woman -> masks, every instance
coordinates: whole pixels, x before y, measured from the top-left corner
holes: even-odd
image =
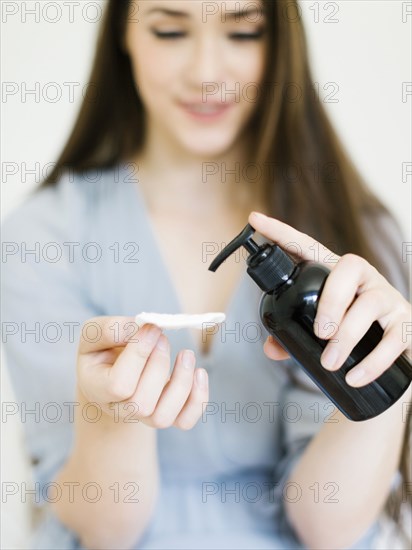
[[[39,420],[25,423],[38,492],[46,513],[32,543],[39,548],[372,548],[378,517],[386,502],[396,520],[407,481],[408,440],[410,390],[382,416],[359,424],[346,420],[275,342],[249,336],[246,327],[260,327],[256,309],[261,291],[247,278],[243,259],[229,262],[215,275],[206,270],[214,252],[250,222],[262,235],[285,246],[297,242],[303,257],[330,262],[330,251],[339,256],[319,304],[317,323],[320,330],[330,321],[339,324],[338,341],[322,359],[325,368],[338,368],[375,318],[386,331],[381,345],[364,363],[365,376],[347,382],[358,387],[376,379],[408,345],[400,333],[410,317],[406,276],[396,247],[402,236],[390,214],[362,182],[344,152],[312,90],[303,31],[299,18],[290,16],[295,3],[279,1],[213,3],[159,0],[119,2],[109,1],[85,100],[71,135],[52,174],[3,227],[8,241],[40,244],[41,258],[9,256],[4,275],[5,318],[12,323],[39,323],[42,338],[35,345],[8,338],[6,351],[16,392],[28,408],[41,404]],[[226,322],[213,337],[187,330],[165,336],[155,325],[144,325],[136,339],[134,315],[142,310],[168,312],[226,311]],[[71,331],[54,340],[43,333],[50,323]],[[45,253],[51,243],[66,254],[53,260]],[[64,411],[58,421],[50,420],[50,401]],[[290,85],[300,93],[290,96]]]

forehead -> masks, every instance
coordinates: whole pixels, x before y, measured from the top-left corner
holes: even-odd
[[[251,17],[253,13],[262,13],[263,7],[263,0],[232,0],[216,1],[194,0],[132,0],[131,4],[134,4],[142,15],[153,16],[167,15],[173,17],[178,17],[186,19],[193,17],[203,16],[203,18],[216,17],[228,20],[235,19],[237,14],[247,13]]]

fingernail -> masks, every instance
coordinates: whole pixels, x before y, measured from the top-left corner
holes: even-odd
[[[359,382],[364,378],[365,374],[366,374],[364,369],[360,367],[361,368],[355,368],[349,371],[347,375],[346,376],[346,382],[351,385]]]
[[[265,215],[261,213],[256,211],[252,211],[252,215],[258,218],[263,219],[267,217],[266,215],[265,217]]]
[[[169,344],[168,340],[164,334],[161,334],[157,342],[156,347],[157,348],[162,351],[167,352],[169,349]]]
[[[337,361],[339,353],[337,348],[335,347],[327,347],[321,357],[321,363],[324,368],[328,369],[332,369],[335,365]]]
[[[194,353],[192,350],[184,350],[182,360],[183,366],[188,369],[189,369],[193,367],[195,358]]]
[[[159,338],[160,332],[161,334],[161,329],[156,325],[151,325],[146,334],[144,338],[144,339],[148,344],[152,345],[156,343]]]
[[[205,389],[207,388],[208,384],[208,378],[205,369],[201,368],[200,368],[196,370],[196,381],[200,388]]]

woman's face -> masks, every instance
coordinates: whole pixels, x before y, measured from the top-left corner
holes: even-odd
[[[257,0],[241,0],[220,2],[196,0],[143,0],[132,2],[126,30],[126,46],[131,58],[136,86],[146,110],[149,133],[154,139],[171,140],[172,144],[194,155],[207,156],[219,155],[233,145],[256,107],[261,91],[261,80],[263,73],[265,49],[265,19],[261,2]],[[245,14],[239,14],[245,8]]]

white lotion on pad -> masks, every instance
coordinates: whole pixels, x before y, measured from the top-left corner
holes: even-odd
[[[225,314],[220,312],[214,312],[199,314],[172,314],[156,313],[142,312],[136,316],[135,321],[139,327],[146,323],[151,323],[156,325],[163,329],[170,329],[193,328],[201,329],[205,328],[204,325],[217,324],[222,323],[225,319]]]

